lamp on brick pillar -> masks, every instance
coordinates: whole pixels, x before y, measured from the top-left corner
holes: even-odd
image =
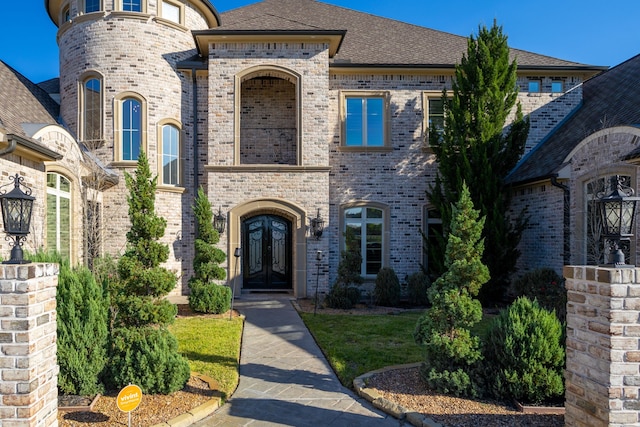
[[[624,240],[629,241],[633,235],[633,223],[635,215],[637,202],[640,198],[635,196],[633,188],[625,185],[619,175],[611,176],[610,188],[611,186],[611,193],[598,199],[599,209],[603,225],[603,238],[612,242],[611,247],[614,259],[613,264],[617,266],[626,266],[625,257],[621,247],[620,242]]]
[[[324,221],[321,216],[320,209],[318,208],[316,217],[310,220],[310,232],[311,236],[315,237],[316,240],[319,240],[323,233],[324,225]]]
[[[0,205],[2,212],[4,230],[7,235],[7,240],[13,239],[10,261],[4,261],[5,264],[25,264],[31,262],[23,259],[23,254],[22,245],[29,233],[33,204],[35,197],[31,196],[31,189],[23,183],[24,178],[17,174],[9,178],[13,181],[14,188],[8,192],[2,188],[13,184],[6,184],[0,187]],[[20,184],[25,188],[24,193],[20,188]]]

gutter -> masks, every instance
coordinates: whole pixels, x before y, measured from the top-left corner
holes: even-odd
[[[196,69],[198,68],[194,65],[191,69],[192,78],[193,102],[192,100],[193,116],[193,133],[192,137],[193,143],[193,174],[194,178],[193,185],[193,193],[194,201],[197,196],[199,180],[199,170],[198,131],[198,114],[197,107],[198,103],[197,86],[197,75]]]
[[[7,134],[7,141],[10,145],[1,151],[0,150],[0,155],[5,155],[11,153],[16,150],[18,145],[19,145],[32,152],[39,154],[45,160],[58,160],[62,159],[62,155],[39,144],[31,140],[27,139],[15,134]]]

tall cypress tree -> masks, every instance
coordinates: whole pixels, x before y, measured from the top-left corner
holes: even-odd
[[[507,214],[510,202],[510,190],[505,184],[504,179],[521,158],[529,130],[529,120],[524,117],[517,99],[516,72],[517,66],[515,61],[510,62],[507,38],[495,22],[491,29],[480,27],[477,39],[473,35],[468,39],[467,53],[456,67],[451,98],[443,92],[443,101],[446,119],[443,130],[430,129],[429,140],[438,161],[438,172],[435,182],[428,193],[429,200],[442,217],[445,237],[448,232],[452,216],[451,206],[459,199],[463,181],[467,183],[474,205],[486,219],[484,234],[486,248],[483,260],[490,270],[492,279],[482,290],[481,298],[485,303],[499,301],[502,297],[519,256],[517,248],[526,220],[523,215],[510,219]],[[429,250],[444,254],[446,238],[429,241]],[[506,127],[507,117],[514,112],[513,121]],[[431,271],[439,275],[443,271]]]
[[[108,379],[113,387],[121,387],[131,383],[139,385],[145,393],[169,393],[181,389],[189,378],[190,370],[187,362],[178,352],[176,338],[167,330],[167,325],[172,323],[177,313],[177,307],[164,298],[175,286],[177,279],[175,274],[160,265],[168,259],[169,247],[158,241],[164,234],[167,221],[155,213],[156,178],[152,178],[146,156],[143,151],[139,158],[135,177],[125,173],[126,184],[130,194],[128,198],[131,227],[127,234],[127,249],[118,262],[119,281],[111,285],[112,323],[109,375]]]

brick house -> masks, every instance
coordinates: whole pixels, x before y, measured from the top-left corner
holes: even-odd
[[[2,63],[0,67],[0,148],[16,134],[24,144],[44,151],[34,160],[18,151],[0,158],[4,175],[20,173],[34,189],[38,210],[29,244],[63,251],[78,262],[97,253],[119,254],[123,249],[129,224],[123,173],[134,171],[139,153],[144,149],[158,178],[156,211],[168,221],[164,241],[172,248],[168,266],[183,278],[173,294],[186,294],[193,255],[194,222],[191,208],[197,187],[202,186],[216,210],[224,214],[227,223],[219,245],[228,255],[228,279],[238,291],[283,290],[302,298],[326,291],[335,279],[346,226],[358,231],[363,254],[362,275],[371,280],[381,267],[392,267],[401,279],[418,270],[425,259],[420,231],[439,224],[431,218],[425,193],[438,170],[424,138],[429,127],[442,122],[441,92],[450,87],[455,65],[466,51],[467,38],[310,0],[267,0],[219,14],[208,0],[138,0],[109,2],[102,0],[47,0],[44,5],[59,30],[60,79],[36,86]],[[523,204],[547,206],[553,213],[529,209],[537,215],[523,241],[522,269],[545,265],[561,267],[563,249],[557,232],[562,226],[563,190],[548,183],[575,184],[571,177],[555,173],[554,165],[539,175],[528,169],[546,162],[544,148],[558,140],[557,136],[587,106],[585,81],[606,69],[511,49],[518,62],[519,101],[532,123],[525,157],[512,178],[519,185],[514,212]],[[21,98],[28,104],[13,121],[4,118],[13,112],[13,97],[4,91],[4,86],[23,92]],[[313,220],[319,217],[324,220],[324,232],[318,238],[309,232]],[[100,225],[96,233],[89,232],[88,219]],[[551,240],[542,258],[537,247]],[[7,244],[0,243],[1,254],[7,253]],[[526,251],[538,251],[534,261]],[[553,236],[544,234],[553,226]]]

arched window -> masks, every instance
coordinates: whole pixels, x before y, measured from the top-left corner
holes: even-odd
[[[161,161],[161,183],[164,185],[171,185],[176,186],[180,184],[181,171],[180,168],[180,129],[174,124],[163,124],[161,127],[161,151],[160,155]]]
[[[385,240],[385,210],[378,207],[366,205],[345,208],[343,217],[344,229],[344,237],[343,248],[348,251],[359,251],[362,258],[361,269],[360,274],[364,277],[374,277],[385,264],[385,251],[388,244]]]
[[[98,141],[102,139],[102,126],[103,114],[102,91],[102,84],[101,79],[94,77],[89,77],[82,85],[81,109],[82,113],[81,124],[82,128],[81,132],[83,141]]]
[[[46,245],[47,251],[57,251],[64,257],[69,258],[71,253],[70,249],[71,243],[71,184],[69,180],[63,176],[56,173],[47,173],[47,188],[46,223],[47,227],[46,234]]]

